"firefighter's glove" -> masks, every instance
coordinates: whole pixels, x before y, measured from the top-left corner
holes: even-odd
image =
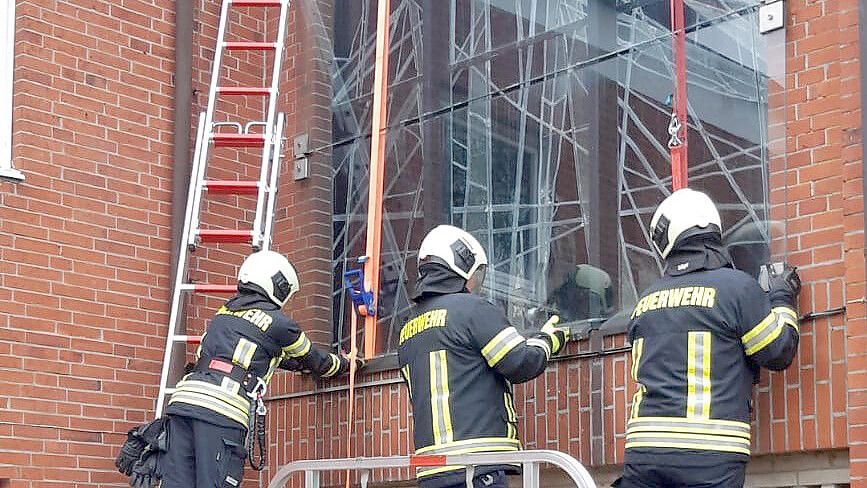
[[[306,373],[310,372],[304,364],[299,360],[295,358],[285,358],[279,363],[279,368],[284,370],[291,371]]]
[[[795,267],[783,262],[779,262],[762,266],[759,277],[759,284],[767,293],[772,305],[785,304],[795,308],[797,301],[797,297],[801,289],[801,281]]]
[[[119,472],[127,476],[131,476],[133,467],[140,457],[147,445],[138,432],[139,427],[129,430],[127,440],[123,445],[120,452],[116,458],[115,464]]]
[[[132,488],[151,488],[159,482],[160,476],[158,475],[159,453],[153,451],[149,451],[137,462],[133,468],[129,483]]]
[[[545,335],[551,341],[552,354],[555,355],[561,351],[570,337],[570,330],[567,328],[561,328],[557,326],[560,320],[559,315],[552,315],[549,319],[543,326],[541,329],[541,333]]]
[[[355,363],[356,372],[363,370],[366,365],[365,361],[361,358],[357,356],[347,355],[349,354],[342,353],[339,357],[341,362],[339,370],[337,375],[349,374],[353,359]]]
[[[167,421],[167,417],[163,417],[129,430],[127,440],[122,447],[115,461],[118,471],[127,476],[131,476],[135,464],[149,448],[153,449],[166,448],[167,434],[166,435]]]
[[[159,482],[163,475],[163,467],[161,461],[163,456],[168,450],[168,432],[163,424],[162,429],[149,439],[147,444],[141,456],[132,467],[132,472],[130,476],[130,485],[134,488],[151,488]]]

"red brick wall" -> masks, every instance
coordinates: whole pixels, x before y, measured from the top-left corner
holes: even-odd
[[[59,2],[17,1],[13,153],[15,166],[27,176],[23,183],[0,185],[0,243],[0,447],[0,478],[12,478],[11,486],[93,486],[122,481],[110,461],[128,427],[151,417],[161,359],[163,326],[167,322],[173,129],[172,124],[174,3],[166,0],[125,0],[121,2]]]
[[[803,323],[800,353],[794,365],[783,374],[764,374],[756,390],[753,450],[756,454],[846,448],[852,438],[853,477],[867,469],[856,460],[867,417],[867,395],[857,389],[847,394],[847,384],[860,389],[864,366],[851,360],[858,351],[867,354],[867,336],[864,306],[863,203],[861,186],[860,97],[858,91],[857,2],[789,0],[786,50],[788,61],[785,94],[773,90],[772,137],[772,219],[787,222],[784,228],[775,227],[775,253],[799,265],[805,284],[800,303],[802,313],[848,306],[848,314]],[[629,362],[625,353],[598,358],[561,361],[537,380],[516,388],[522,438],[527,448],[566,450],[591,467],[622,462],[625,422],[634,386],[627,379]],[[292,459],[345,456],[346,391],[337,391],[271,402],[271,469]],[[394,385],[363,387],[355,396],[357,410],[352,441],[356,455],[372,456],[411,452],[411,414],[407,413],[404,388]],[[311,391],[314,385],[300,378],[284,377],[277,379],[279,393]],[[608,337],[594,347],[608,349],[622,345],[624,337]],[[397,380],[393,372],[361,377],[360,381]],[[381,479],[406,478],[406,472],[379,473]],[[571,346],[573,351],[590,351],[592,340]],[[274,471],[267,471],[261,478],[266,481]],[[324,481],[337,482],[339,476]]]
[[[24,183],[0,185],[0,391],[0,478],[13,478],[12,486],[124,484],[110,462],[128,427],[152,417],[169,308],[172,163],[173,2],[162,0],[125,0],[121,2],[41,2],[19,0],[15,81],[14,164],[28,177]],[[867,310],[865,296],[857,0],[788,0],[788,167],[777,174],[777,184],[787,184],[787,206],[775,207],[787,220],[789,258],[801,267],[806,286],[800,301],[803,313],[847,305],[847,315],[804,323],[801,353],[793,370],[763,381],[757,391],[756,453],[850,447],[853,479],[863,480],[867,473],[867,398],[864,381],[867,352]],[[621,461],[624,425],[633,387],[625,380],[629,364],[623,353],[602,358],[561,361],[540,379],[517,389],[522,437],[528,447],[566,450],[591,466]],[[274,248],[286,253],[299,265],[304,286],[292,313],[318,342],[330,340],[331,244],[330,153],[324,148],[311,155],[311,179],[291,182],[291,152],[286,148]],[[291,115],[286,136],[309,132],[313,149],[330,141],[328,54],[331,3],[318,2],[319,10],[293,8],[282,85],[284,108]],[[347,402],[345,390],[271,402],[270,470],[260,476],[267,481],[276,466],[292,459],[333,457],[344,454]],[[353,442],[359,455],[403,454],[412,450],[407,401],[402,385],[366,386],[357,393]],[[196,1],[196,50],[194,62],[194,114],[204,108],[217,19],[217,0]],[[227,246],[196,251],[194,279],[230,283],[247,247]],[[250,199],[219,197],[206,205],[205,223],[231,228],[249,217]],[[242,177],[258,166],[258,153],[226,154],[214,161],[215,178]],[[229,82],[255,83],[265,60],[255,54],[230,61]],[[273,29],[273,18],[245,11],[233,18],[233,25],[252,38]],[[254,119],[262,101],[244,99],[220,107],[221,116]],[[273,395],[311,390],[310,381],[282,374],[274,380]],[[190,327],[201,328],[221,298],[195,298]],[[623,337],[573,344],[570,351],[618,347]],[[396,380],[394,372],[362,376],[361,382]],[[408,473],[380,473],[391,480]]]

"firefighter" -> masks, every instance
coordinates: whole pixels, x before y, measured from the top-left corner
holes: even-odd
[[[673,193],[660,204],[651,221],[652,239],[657,252],[665,261],[664,275],[641,296],[631,315],[628,334],[632,349],[632,375],[637,384],[631,415],[627,425],[625,465],[619,487],[743,487],[750,450],[750,405],[753,386],[760,366],[777,372],[788,367],[797,352],[799,335],[796,299],[801,287],[796,270],[786,265],[772,268],[764,290],[754,277],[734,269],[721,238],[721,218],[712,200],[703,193],[684,188]]]
[[[415,453],[422,454],[452,455],[488,451],[516,451],[522,448],[517,433],[517,416],[512,394],[512,384],[526,382],[542,373],[551,357],[561,351],[569,335],[567,330],[556,327],[557,317],[553,317],[537,332],[526,338],[509,324],[502,311],[474,293],[479,291],[484,280],[487,257],[479,242],[467,232],[453,226],[441,225],[429,232],[419,248],[419,276],[412,298],[415,303],[411,319],[404,324],[399,335],[399,360],[400,370],[409,390],[413,413]],[[466,475],[460,466],[420,469],[417,474],[420,488],[464,487]],[[475,471],[474,486],[507,487],[506,474],[516,470],[511,466],[479,466]]]
[[[240,485],[246,453],[245,444],[251,419],[256,417],[256,404],[276,369],[304,370],[322,378],[334,377],[349,371],[349,360],[345,356],[319,352],[296,323],[280,310],[300,288],[297,272],[285,257],[273,251],[260,251],[250,255],[242,264],[238,278],[238,294],[229,300],[219,309],[207,328],[198,351],[194,369],[179,382],[168,403],[168,451],[161,462],[162,488],[191,488],[236,487]]]

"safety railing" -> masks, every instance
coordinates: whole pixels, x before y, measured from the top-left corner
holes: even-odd
[[[320,473],[326,471],[354,471],[359,473],[361,488],[367,488],[372,470],[395,468],[425,468],[451,466],[465,466],[467,486],[471,488],[476,468],[480,466],[520,464],[522,468],[523,488],[540,488],[540,464],[550,464],[562,470],[574,483],[577,488],[597,488],[595,483],[583,465],[572,457],[562,452],[549,450],[528,450],[514,452],[447,455],[392,456],[386,457],[307,460],[294,461],[280,468],[269,484],[269,488],[283,488],[293,474],[303,473],[305,482],[304,488],[320,488]]]

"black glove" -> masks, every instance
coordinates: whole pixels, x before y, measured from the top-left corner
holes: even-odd
[[[279,368],[284,370],[298,372],[309,373],[309,371],[302,362],[297,359],[293,358],[287,358],[280,361]]]
[[[131,476],[135,464],[141,457],[149,445],[158,449],[161,437],[164,446],[166,441],[167,416],[129,430],[127,440],[122,447],[115,461],[118,471],[127,476]]]
[[[159,469],[159,461],[160,453],[155,450],[149,450],[141,459],[136,462],[132,470],[129,483],[132,488],[151,488],[159,482],[162,474]]]
[[[334,375],[335,377],[344,375],[349,373],[351,364],[349,355],[342,353],[338,356],[340,361],[340,366],[337,373]],[[360,357],[357,356],[353,359],[355,360],[356,372],[363,370],[367,363]]]
[[[138,428],[134,428],[129,431],[127,440],[123,445],[115,461],[115,465],[119,472],[127,476],[131,476],[133,467],[138,460],[147,445],[145,441],[138,434]]]
[[[795,308],[797,301],[797,297],[801,289],[801,281],[795,267],[785,263],[779,262],[762,266],[759,276],[759,284],[768,294],[772,305],[785,304]]]

